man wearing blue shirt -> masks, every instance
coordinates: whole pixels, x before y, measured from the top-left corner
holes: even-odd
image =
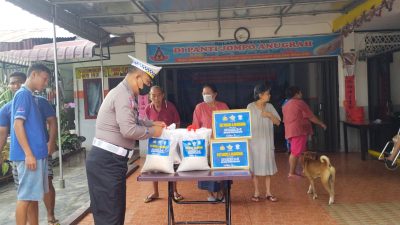
[[[48,178],[47,163],[48,150],[45,130],[43,126],[45,123],[39,110],[38,101],[33,95],[33,91],[42,91],[46,86],[51,73],[49,69],[42,64],[35,64],[28,68],[28,78],[25,83],[25,85],[16,92],[11,107],[11,133],[10,160],[13,161],[18,175],[18,188],[17,195],[16,220],[16,224],[27,224],[27,215],[29,210],[29,216],[30,224],[38,224],[38,201],[42,199],[49,188]],[[50,151],[55,148],[50,146]]]
[[[40,113],[42,117],[43,121],[47,121],[43,125],[48,143],[49,156],[48,159],[51,159],[51,156],[54,151],[57,132],[57,122],[55,112],[53,108],[50,104],[46,99],[39,96],[35,96],[35,101],[38,105]],[[49,162],[48,168],[48,172],[49,192],[45,194],[43,200],[45,204],[47,211],[47,215],[48,221],[50,225],[59,223],[57,219],[56,220],[54,215],[55,201],[55,191],[54,187],[52,183],[53,175],[53,169],[51,164]],[[6,143],[9,132],[11,116],[11,111],[12,101],[10,101],[0,109],[0,153],[2,150]],[[9,84],[8,86],[10,90],[14,95],[16,91],[20,89],[21,85],[26,81],[26,75],[21,72],[13,72],[9,77]],[[15,183],[18,184],[18,174],[16,169],[14,166],[13,174]],[[28,221],[32,225],[31,219],[28,213]],[[0,156],[0,166],[2,163],[2,159]],[[49,130],[49,134],[47,131],[47,125]]]

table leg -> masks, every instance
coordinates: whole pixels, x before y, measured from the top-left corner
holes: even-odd
[[[231,200],[230,196],[231,182],[233,181],[228,180],[227,183],[227,187],[225,193],[225,203],[226,215],[226,219],[227,225],[231,225]]]
[[[168,225],[175,225],[174,215],[173,206],[173,195],[174,197],[173,188],[173,182],[169,181],[168,184]]]
[[[366,155],[368,146],[367,133],[367,129],[365,128],[360,128],[360,134],[361,150],[361,158],[362,160],[366,160]]]
[[[348,145],[347,130],[347,126],[344,122],[343,124],[343,128],[344,140],[345,153],[348,153]]]

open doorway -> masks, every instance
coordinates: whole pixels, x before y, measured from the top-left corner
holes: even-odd
[[[396,83],[397,79],[397,70],[395,69],[398,64],[393,58],[393,56],[398,57],[397,53],[389,52],[388,53],[377,55],[368,59],[367,61],[368,73],[368,106],[369,120],[375,122],[381,121],[382,122],[387,122],[391,126],[387,126],[383,129],[370,130],[369,134],[370,136],[370,147],[373,149],[382,149],[390,137],[397,133],[400,123],[400,112],[395,113],[396,109],[392,105],[397,105],[396,102],[398,90]],[[395,104],[393,104],[393,100],[395,100]]]
[[[323,119],[329,127],[325,132],[315,127],[315,134],[313,137],[312,148],[319,151],[337,151],[339,144],[339,130],[338,103],[337,58],[329,58],[325,59],[278,61],[213,64],[196,65],[173,67],[165,67],[164,74],[158,81],[166,90],[168,100],[175,103],[180,114],[182,126],[186,126],[192,122],[192,114],[196,105],[202,101],[201,90],[204,83],[213,83],[218,88],[218,94],[217,99],[226,103],[232,109],[246,108],[249,103],[253,101],[253,89],[256,84],[268,82],[272,85],[271,95],[271,102],[280,114],[282,115],[281,105],[285,99],[285,92],[286,88],[292,85],[299,86],[303,93],[304,99],[310,106],[314,113]],[[277,149],[284,149],[284,127],[283,124],[275,129],[275,144]]]

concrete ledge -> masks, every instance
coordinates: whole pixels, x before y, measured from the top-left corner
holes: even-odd
[[[90,202],[87,202],[78,209],[67,218],[59,223],[63,225],[74,225],[79,223],[85,216],[91,212],[90,207]]]
[[[85,203],[78,209],[68,217],[62,221],[61,222],[60,224],[65,225],[75,225],[79,223],[85,216],[91,212],[90,206],[90,202],[86,202],[88,203]],[[134,159],[129,161],[128,164],[128,170],[126,175],[126,179],[127,178],[135,172],[139,167],[139,165],[132,163],[141,157],[136,156]]]

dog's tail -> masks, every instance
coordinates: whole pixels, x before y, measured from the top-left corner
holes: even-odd
[[[331,167],[331,165],[330,161],[328,157],[324,155],[323,155],[319,157],[321,158],[320,159],[321,163],[326,163],[328,167]]]

